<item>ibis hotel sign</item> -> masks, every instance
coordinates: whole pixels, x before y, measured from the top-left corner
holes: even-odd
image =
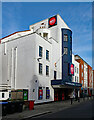
[[[69,64],[69,73],[70,75],[74,75],[74,64]]]
[[[49,28],[53,26],[57,25],[57,16],[56,16],[49,18],[48,22],[48,26]]]

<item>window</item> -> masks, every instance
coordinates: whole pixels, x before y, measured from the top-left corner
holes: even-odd
[[[39,74],[42,74],[42,65],[43,64],[39,63]]]
[[[46,75],[49,76],[49,66],[46,65]]]
[[[46,50],[46,60],[49,60],[49,52],[50,51]]]
[[[83,79],[82,81],[82,86],[83,84]]]
[[[70,43],[72,43],[72,37],[70,35]]]
[[[83,66],[82,64],[82,68],[83,70]]]
[[[76,75],[75,77],[75,83],[76,81]]]
[[[41,36],[41,33],[38,34]]]
[[[77,74],[78,72],[78,67],[77,69]]]
[[[75,73],[76,71],[76,66],[75,68]]]
[[[46,99],[49,99],[50,97],[50,92],[49,87],[46,87]]]
[[[72,50],[70,50],[70,57],[72,54]]]
[[[2,98],[4,98],[4,93],[2,93]]]
[[[43,48],[40,46],[39,47],[39,56],[42,57]]]
[[[43,33],[43,37],[46,39],[48,39],[48,33]]]
[[[64,35],[64,41],[68,41],[68,35]]]
[[[77,83],[78,81],[78,76],[77,78]]]
[[[83,71],[82,73],[82,78],[83,76]]]
[[[66,54],[67,56],[68,52],[68,48],[66,47],[64,47],[64,54]]]
[[[38,94],[38,99],[41,100],[43,99],[43,91],[42,87],[39,87]]]
[[[54,79],[56,79],[57,73],[57,71],[54,71]]]

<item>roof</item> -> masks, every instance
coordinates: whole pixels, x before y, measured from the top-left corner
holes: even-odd
[[[31,30],[26,30],[24,31],[18,31],[11,34],[0,39],[0,41],[4,39],[13,35],[17,33],[26,32]]]
[[[77,56],[81,59],[88,65],[91,67],[84,59],[77,54],[73,56]]]

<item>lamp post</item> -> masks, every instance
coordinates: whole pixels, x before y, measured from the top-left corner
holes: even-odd
[[[61,57],[65,55],[65,53],[63,53],[55,63],[55,67],[58,67],[56,65],[59,61],[61,58]]]

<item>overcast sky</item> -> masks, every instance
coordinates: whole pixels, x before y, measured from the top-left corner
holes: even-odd
[[[34,23],[38,22],[42,20],[50,17],[57,14],[61,14],[60,15],[66,23],[71,29],[73,33],[73,53],[76,54],[80,55],[84,60],[92,66],[92,3],[88,2],[66,2],[44,2],[45,3],[39,2],[3,2],[2,5],[2,36],[0,36],[0,38],[4,37],[14,32],[19,31],[28,30],[30,25]]]

